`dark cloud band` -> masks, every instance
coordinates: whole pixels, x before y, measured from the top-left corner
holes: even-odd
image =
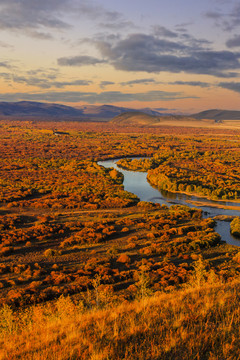
[[[139,33],[129,35],[123,39],[116,38],[111,41],[110,39],[102,40],[92,40],[92,45],[96,47],[101,55],[100,59],[89,57],[80,56],[58,59],[58,65],[64,65],[73,66],[92,65],[102,63],[107,63],[116,69],[131,72],[138,72],[157,73],[166,72],[177,73],[202,74],[212,75],[218,77],[234,77],[239,76],[237,72],[240,68],[239,59],[240,55],[232,51],[216,51],[210,48],[210,43],[192,38],[188,38],[187,41],[170,41],[167,39],[162,39],[155,35],[148,35]]]
[[[105,92],[100,93],[88,92],[73,92],[69,91],[63,92],[56,92],[52,92],[38,93],[18,93],[0,94],[0,101],[20,101],[24,100],[41,101],[58,102],[69,103],[86,102],[91,104],[98,103],[113,103],[117,102],[146,101],[152,102],[155,101],[170,101],[179,99],[194,98],[198,98],[193,96],[187,96],[179,92],[152,91],[147,92],[143,93],[123,93],[119,91]]]

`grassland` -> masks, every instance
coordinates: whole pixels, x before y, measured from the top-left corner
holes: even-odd
[[[198,271],[194,280],[186,289],[169,293],[159,293],[151,297],[144,297],[143,299],[118,305],[109,303],[102,309],[97,308],[84,310],[80,303],[76,304],[69,298],[60,298],[57,302],[46,307],[35,306],[15,314],[9,308],[4,307],[1,312],[1,359],[84,359],[98,359],[104,360],[113,359],[120,360],[145,359],[149,360],[158,359],[174,360],[197,359],[239,359],[239,328],[240,323],[239,300],[240,285],[238,280],[225,284],[215,281],[201,282],[202,274]]]

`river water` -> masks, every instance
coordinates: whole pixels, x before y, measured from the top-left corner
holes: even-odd
[[[239,210],[222,209],[209,205],[215,202],[207,199],[179,193],[173,193],[159,190],[151,186],[147,179],[147,172],[140,172],[124,170],[118,167],[116,163],[119,159],[111,160],[99,161],[98,164],[107,168],[114,168],[121,172],[124,176],[124,180],[123,184],[126,191],[136,194],[141,201],[150,201],[154,203],[166,204],[168,207],[174,204],[185,205],[192,207],[202,209],[204,218],[213,217],[220,215],[235,216],[239,216],[240,212],[240,204],[236,203],[223,201],[214,203],[229,206],[234,206],[239,208]],[[218,232],[223,240],[232,245],[240,246],[240,241],[232,236],[230,232],[230,223],[226,221],[221,221],[217,220],[215,228],[215,231]],[[200,201],[201,205],[192,204],[190,203],[196,201]]]

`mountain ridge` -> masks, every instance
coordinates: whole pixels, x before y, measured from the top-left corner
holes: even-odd
[[[39,117],[43,117],[43,116],[52,118],[61,117],[70,117],[75,118],[81,120],[90,120],[99,119],[107,121],[118,115],[119,115],[125,112],[135,112],[136,109],[121,107],[110,105],[102,105],[98,106],[92,105],[83,105],[79,107],[74,107],[53,103],[48,103],[28,101],[21,101],[19,102],[0,102],[0,116],[7,117],[18,117],[22,118]],[[149,108],[139,109],[139,111],[152,115],[163,115],[158,111],[156,111]]]
[[[137,109],[104,104],[105,105],[84,105],[75,107],[54,103],[39,102],[31,101],[20,101],[18,102],[0,102],[0,116],[7,119],[16,118],[22,119],[39,118],[45,118],[57,120],[68,119],[72,119],[82,121],[110,121],[115,117],[124,113],[143,113],[151,116],[160,117],[173,117],[178,120],[191,118],[192,119],[201,120],[205,119],[214,120],[216,123],[225,120],[240,120],[240,111],[237,110],[211,109],[188,115],[179,115],[166,112],[161,112],[155,109],[147,108]]]

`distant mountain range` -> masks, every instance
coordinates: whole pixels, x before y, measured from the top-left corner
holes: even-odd
[[[96,106],[91,105],[87,106],[86,105],[76,108],[68,106],[57,104],[53,104],[37,102],[25,101],[19,102],[0,102],[0,116],[11,118],[9,117],[18,118],[32,118],[36,117],[38,118],[42,117],[49,118],[54,118],[55,121],[58,118],[73,118],[77,120],[97,120],[108,121],[114,117],[125,112],[135,112],[136,109],[127,108],[108,105]],[[165,115],[157,111],[147,108],[143,108],[145,109],[138,110],[144,113],[155,116]]]
[[[39,102],[21,101],[23,102],[0,102],[0,115],[10,117],[34,117],[32,116],[41,117],[46,116],[46,117],[69,116],[74,117],[81,116],[83,113],[79,110],[72,107],[56,104],[41,103]]]
[[[185,119],[188,117],[198,119],[211,119],[216,121],[214,122],[220,122],[223,120],[240,120],[240,111],[222,110],[208,110],[187,116],[175,115],[168,113],[163,113],[153,109],[148,108],[136,109],[107,105],[96,106],[92,105],[85,105],[78,107],[65,106],[65,105],[27,101],[23,101],[19,102],[0,102],[0,118],[28,119],[41,118],[59,120],[70,120],[72,119],[80,121],[108,121],[117,116],[126,113],[134,113],[134,117],[138,114],[143,113],[157,118],[165,116],[171,116],[178,117],[178,120]],[[145,122],[150,123],[154,119],[148,118]],[[126,119],[124,120],[120,120],[124,122]],[[143,121],[142,117],[141,121]]]

